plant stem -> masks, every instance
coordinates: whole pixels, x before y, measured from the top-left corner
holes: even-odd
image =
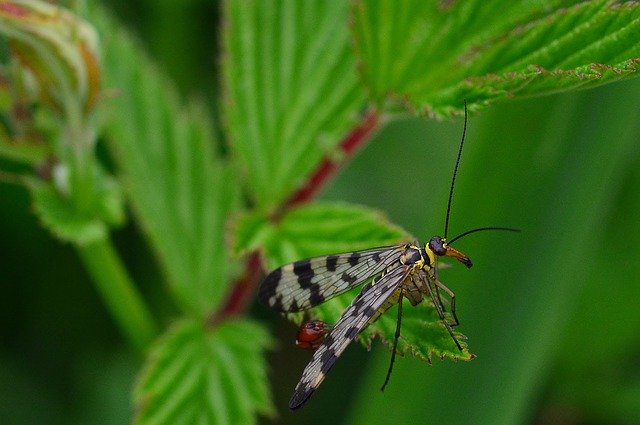
[[[87,116],[83,112],[81,106],[73,99],[72,99],[65,103],[67,110],[66,115],[66,124],[61,143],[63,154],[63,162],[69,166],[70,176],[69,187],[76,209],[82,213],[91,212],[94,202],[94,179],[95,153],[93,147],[95,138]]]
[[[295,205],[307,202],[312,199],[329,180],[334,176],[338,169],[351,159],[356,152],[367,142],[378,126],[379,117],[376,111],[369,111],[363,118],[360,124],[351,131],[343,140],[339,146],[342,156],[338,162],[330,157],[326,157],[319,165],[307,181],[285,204],[285,210]]]
[[[212,327],[216,325],[223,317],[229,317],[237,315],[241,313],[245,310],[255,291],[258,282],[263,276],[261,266],[261,261],[258,252],[252,252],[248,257],[246,261],[246,269],[245,274],[234,283],[230,294],[225,304],[221,309],[210,316],[207,321],[208,325]]]
[[[79,255],[92,278],[100,294],[115,320],[132,345],[142,352],[147,348],[158,333],[156,324],[153,319],[151,314],[134,284],[128,275],[109,238],[105,237],[84,245],[76,245]]]

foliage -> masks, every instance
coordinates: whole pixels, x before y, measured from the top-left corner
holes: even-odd
[[[270,338],[261,326],[247,321],[228,321],[210,332],[201,322],[186,319],[173,325],[151,350],[149,360],[135,394],[136,403],[143,408],[139,411],[138,423],[247,423],[253,421],[252,415],[254,411],[267,415],[274,415],[273,407],[268,401],[268,388],[266,371],[262,359],[263,353],[254,349],[252,345],[268,348]]]
[[[443,146],[423,126],[418,144],[395,137],[384,145],[383,132],[372,146],[384,146],[383,154],[358,170],[359,159],[342,175],[324,197],[343,199],[351,188],[368,188],[352,197],[369,207],[326,199],[306,204],[382,123],[411,114],[446,117],[461,113],[464,99],[473,112],[494,104],[513,119],[511,133],[495,137],[495,121],[473,118],[451,221],[457,226],[504,224],[524,227],[523,238],[499,236],[470,238],[464,247],[475,246],[473,282],[456,288],[469,347],[481,357],[469,364],[427,368],[415,361],[400,362],[385,396],[373,395],[378,381],[354,388],[351,422],[377,422],[392,409],[399,423],[421,414],[442,422],[517,423],[530,414],[541,370],[557,360],[554,400],[588,407],[591,395],[605,392],[571,380],[594,364],[574,351],[576,346],[606,362],[611,348],[621,355],[638,340],[630,330],[609,341],[606,321],[617,314],[634,324],[639,318],[619,295],[620,307],[594,313],[591,305],[601,298],[602,251],[619,249],[606,236],[637,241],[637,233],[622,233],[609,216],[639,202],[624,177],[637,182],[637,129],[626,102],[606,111],[591,111],[591,93],[549,106],[539,101],[524,119],[499,103],[509,100],[573,91],[636,76],[640,55],[640,6],[633,2],[597,1],[500,2],[496,1],[437,2],[431,1],[223,2],[220,34],[221,68],[220,118],[214,118],[202,99],[183,102],[171,79],[102,7],[93,4],[78,15],[37,0],[21,0],[0,4],[0,33],[6,37],[13,61],[3,68],[3,128],[0,145],[5,180],[25,183],[43,227],[74,247],[120,329],[140,352],[148,351],[134,393],[136,423],[255,423],[258,415],[273,416],[282,406],[271,401],[265,351],[274,346],[263,325],[248,317],[244,307],[260,278],[250,259],[259,252],[264,270],[306,257],[363,249],[415,239],[377,211],[407,202],[421,216],[442,217],[451,166],[457,133]],[[153,301],[141,295],[111,241],[111,231],[124,223],[123,195],[159,266],[173,311],[151,314]],[[429,302],[414,308],[405,306],[400,351],[430,362],[432,357],[465,360],[473,358],[468,349],[458,352]],[[592,408],[594,417],[625,417],[639,386],[636,380],[625,386],[626,396],[608,408]],[[393,308],[360,336],[369,348],[375,335],[392,342],[396,316]],[[307,313],[333,323],[356,294],[356,289]],[[622,282],[634,255],[627,255],[606,272]],[[116,171],[96,153],[97,136],[104,138]],[[393,217],[424,237],[424,225]],[[179,318],[159,334],[159,324],[176,314]],[[575,336],[592,324],[587,345]],[[638,292],[622,285],[620,293],[632,299]],[[605,143],[617,129],[626,129],[612,144]],[[387,366],[381,360],[378,372],[371,379],[380,380]],[[452,283],[459,270],[444,271]],[[424,145],[432,147],[427,156],[417,153]],[[468,194],[471,181],[478,193]],[[567,120],[558,111],[572,111]],[[481,400],[474,403],[481,382]]]

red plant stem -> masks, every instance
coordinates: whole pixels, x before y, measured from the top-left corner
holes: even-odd
[[[340,167],[346,163],[365,143],[377,128],[378,122],[378,116],[376,112],[371,111],[366,113],[360,125],[357,127],[341,142],[340,147],[342,154],[339,161],[335,161],[328,157],[325,157],[316,170],[311,176],[305,185],[298,190],[285,204],[285,210],[292,206],[306,202],[313,198],[336,173]]]
[[[251,296],[254,292],[257,284],[263,275],[259,253],[255,251],[250,254],[246,260],[246,267],[244,275],[236,280],[233,285],[227,301],[223,307],[209,317],[208,322],[209,326],[214,326],[223,318],[240,314],[245,310],[249,302]]]
[[[325,157],[306,183],[281,208],[279,216],[295,205],[301,204],[310,201],[349,159],[366,143],[377,128],[379,122],[377,113],[371,111],[366,113],[359,125],[351,131],[339,145],[342,155],[338,156],[340,160]],[[208,323],[213,326],[223,318],[242,313],[246,308],[257,286],[263,275],[261,267],[260,256],[258,252],[252,252],[246,260],[246,270],[243,276],[236,281],[224,306],[209,318]]]

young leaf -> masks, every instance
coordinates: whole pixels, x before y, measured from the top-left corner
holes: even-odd
[[[87,244],[93,241],[107,237],[108,233],[108,229],[105,222],[93,216],[83,216],[58,193],[52,185],[33,180],[31,185],[34,207],[37,214],[43,225],[52,231],[55,236],[62,240],[71,242],[81,245]]]
[[[221,300],[229,280],[229,263],[224,245],[223,226],[228,213],[237,203],[237,185],[230,170],[223,166],[214,154],[215,142],[214,133],[209,124],[209,118],[203,108],[191,104],[185,108],[179,104],[175,88],[158,72],[135,43],[97,10],[94,19],[105,39],[104,65],[105,85],[109,90],[117,90],[117,96],[107,100],[112,117],[106,124],[110,144],[126,183],[130,200],[141,224],[167,272],[168,279],[183,307],[190,311],[202,316],[214,309]]]
[[[264,351],[271,346],[270,338],[263,328],[252,322],[241,320],[224,322],[214,329],[207,329],[197,320],[186,319],[177,323],[160,339],[152,350],[134,394],[137,412],[136,424],[179,423],[196,423],[245,424],[256,423],[256,414],[272,416],[274,412],[268,388]]]
[[[100,88],[100,78],[97,36],[93,27],[66,9],[38,0],[22,0],[0,4],[0,34],[7,36],[14,56],[18,58],[22,66],[30,71],[33,80],[37,81],[40,101],[48,104],[51,109],[64,114],[68,120],[81,118],[68,116],[73,113],[87,113],[94,107]]]
[[[47,150],[51,155],[54,185],[30,180],[37,211],[43,223],[50,226],[55,234],[66,240],[85,243],[105,236],[108,224],[119,224],[123,217],[118,187],[97,165],[94,152],[95,136],[93,113],[100,87],[99,46],[96,32],[90,24],[67,10],[39,0],[23,0],[0,3],[0,34],[6,37],[6,43],[11,53],[11,64],[2,71],[9,79],[3,83],[10,88],[6,91],[12,103],[7,109],[12,118],[7,128],[9,135],[15,131],[17,150],[11,149],[5,140],[3,151],[23,160],[32,161],[37,160],[37,149],[29,149],[29,138],[47,141]],[[38,114],[32,112],[32,105],[45,106],[42,110],[53,115],[50,119],[52,133],[44,134],[44,128],[39,128]]]
[[[33,178],[26,179],[33,197],[34,206],[40,221],[60,239],[80,245],[86,245],[98,239],[107,238],[109,226],[118,227],[124,222],[123,196],[121,187],[109,176],[100,169],[96,169],[93,178],[94,198],[91,211],[81,211],[73,205],[58,186],[65,186],[65,176],[60,177],[61,182],[56,185]],[[64,175],[64,167],[60,165],[56,167]]]
[[[472,109],[504,98],[541,95],[564,90],[592,87],[636,75],[640,62],[640,5],[634,2],[586,1],[566,8],[558,1],[534,2],[489,2],[477,0],[445,4],[435,1],[408,1],[401,4],[387,0],[358,2],[354,9],[356,47],[363,63],[363,77],[379,105],[389,96],[406,101],[411,108],[439,115],[447,115],[460,109],[464,98]]]
[[[347,1],[301,2],[292,1],[276,2],[247,2],[239,0],[228,0],[225,6],[224,50],[225,54],[223,65],[225,98],[223,103],[231,144],[251,195],[261,209],[272,210],[279,205],[298,188],[323,157],[331,154],[340,141],[358,120],[360,110],[364,103],[364,95],[359,85],[349,40]]]

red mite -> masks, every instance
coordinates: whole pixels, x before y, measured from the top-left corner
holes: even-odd
[[[326,335],[331,329],[331,326],[324,322],[319,320],[312,320],[302,324],[299,329],[296,338],[296,344],[299,348],[311,350],[317,350],[323,342]]]

